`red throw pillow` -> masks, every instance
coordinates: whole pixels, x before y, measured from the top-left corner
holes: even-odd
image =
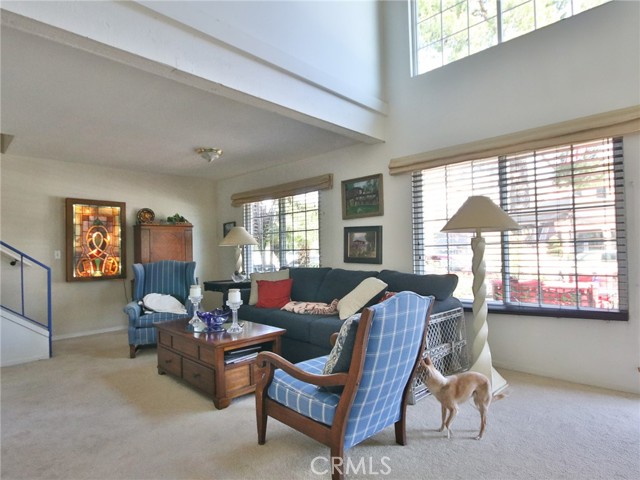
[[[386,291],[381,299],[380,299],[378,303],[381,303],[397,294],[397,292]]]
[[[280,308],[287,304],[290,300],[291,289],[293,280],[291,279],[287,279],[276,281],[258,280],[257,282],[258,290],[258,299],[256,307],[261,308]]]

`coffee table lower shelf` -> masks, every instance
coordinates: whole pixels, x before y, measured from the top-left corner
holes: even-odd
[[[281,350],[281,337],[286,330],[245,321],[242,333],[232,335],[227,333],[197,334],[186,330],[189,319],[154,324],[158,332],[158,374],[170,374],[183,380],[212,398],[216,409],[228,408],[232,399],[255,391],[256,375],[255,358],[235,363],[225,364],[225,353],[244,348],[259,346],[261,350],[268,350],[279,354]]]

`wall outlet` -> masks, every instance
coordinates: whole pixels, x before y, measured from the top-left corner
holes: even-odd
[[[59,260],[61,259],[61,251],[59,250],[55,250],[54,253],[54,259]]]

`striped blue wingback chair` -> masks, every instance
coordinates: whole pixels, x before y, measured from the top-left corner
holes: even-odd
[[[139,303],[147,294],[154,293],[169,295],[173,296],[186,307],[189,316],[193,315],[193,306],[188,300],[190,286],[196,283],[195,276],[196,263],[171,260],[162,261],[143,264],[133,264],[134,277],[133,294],[133,301],[124,306],[124,311],[129,317],[128,335],[130,350],[130,357],[135,358],[137,349],[142,345],[157,344],[157,334],[152,323],[172,320],[185,317],[185,315],[165,312],[158,312],[143,314],[143,309]]]
[[[342,328],[331,354],[294,364],[271,352],[263,352],[258,355],[258,382],[256,390],[256,406],[258,441],[259,445],[265,444],[267,419],[270,416],[330,447],[331,458],[326,465],[332,472],[333,480],[345,478],[344,451],[356,445],[391,425],[395,426],[396,443],[406,445],[405,421],[407,404],[414,376],[425,347],[425,336],[434,297],[424,297],[406,290],[381,303],[365,309],[357,323],[351,357],[341,373],[323,374],[328,359],[335,353],[345,336]],[[348,339],[342,350],[347,350]]]

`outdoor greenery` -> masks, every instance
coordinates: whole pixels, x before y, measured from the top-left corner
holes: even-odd
[[[250,232],[258,242],[257,246],[251,247],[251,254],[247,259],[247,271],[274,271],[286,266],[319,267],[319,196],[317,191],[304,194],[253,203],[245,207],[245,222]]]
[[[611,0],[414,0],[415,36],[416,74],[421,74],[548,25],[572,16]]]

